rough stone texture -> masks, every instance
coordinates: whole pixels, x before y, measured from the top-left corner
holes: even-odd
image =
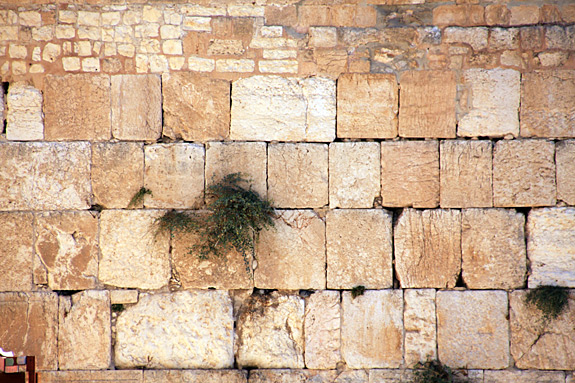
[[[106,371],[47,371],[39,374],[39,381],[43,383],[67,383],[104,382],[117,383],[115,382],[128,383],[142,383],[142,371],[138,370],[125,371],[119,370],[108,370]]]
[[[247,371],[241,370],[216,370],[212,371],[204,370],[148,370],[144,372],[143,383],[160,383],[171,382],[194,383],[209,383],[213,382],[232,383],[247,383]]]
[[[528,291],[515,291],[510,294],[510,309],[511,353],[517,368],[523,369],[564,370],[575,370],[575,330],[573,326],[575,322],[575,295],[571,291],[569,299],[569,306],[565,312],[555,319],[545,322],[541,312],[536,308],[525,303],[525,296]]]
[[[339,291],[331,291],[324,290],[317,291],[307,299],[305,307],[304,325],[305,341],[305,364],[308,369],[335,369],[337,365],[341,360],[341,355],[340,351],[341,343],[341,318],[340,295]]]
[[[105,290],[89,290],[75,294],[70,297],[61,296],[59,300],[58,356],[59,370],[75,370],[106,369],[110,366],[111,358],[111,336],[110,293]]]
[[[518,370],[514,371],[508,371],[486,370],[484,373],[484,383],[506,383],[510,382],[521,383],[565,383],[565,373],[561,371],[522,371]]]
[[[110,304],[126,304],[137,303],[139,294],[137,290],[110,290]]]
[[[35,218],[35,251],[47,273],[49,287],[54,290],[81,290],[95,288],[97,283],[98,267],[98,218],[85,211],[70,211],[66,212],[47,212],[39,213]]]
[[[529,277],[528,287],[532,288],[542,285],[557,285],[569,287],[575,287],[575,241],[573,230],[575,226],[575,208],[549,208],[545,209],[534,209],[529,212],[527,223],[527,250],[531,266],[531,273]]]
[[[236,361],[239,367],[252,366],[263,368],[304,368],[304,301],[300,297],[284,295],[274,292],[269,295],[252,295],[241,308],[237,322],[236,339]]]
[[[458,124],[458,136],[471,137],[483,136],[500,137],[510,134],[515,137],[519,135],[519,126],[518,113],[520,98],[520,72],[510,69],[494,69],[490,70],[480,69],[469,69],[464,72],[464,86],[467,91],[467,97],[459,101],[464,103],[468,109],[461,112]]]
[[[103,75],[79,74],[72,74],[64,76],[47,75],[45,79],[44,100],[45,126],[45,139],[58,141],[63,140],[81,140],[100,141],[110,139],[111,133],[110,104],[111,89],[109,76]]]
[[[374,204],[374,199],[380,195],[380,144],[373,142],[344,142],[330,144],[329,151],[329,190],[330,208],[371,208]]]
[[[0,280],[0,291],[28,291],[32,289],[32,272],[34,252],[33,247],[33,215],[29,213],[12,213],[2,212],[0,215],[0,227],[2,227],[2,234],[0,237],[0,256],[2,267],[4,271]]]
[[[547,206],[556,204],[556,172],[554,159],[555,147],[553,142],[538,140],[503,140],[495,143],[493,155],[493,198],[494,206],[498,207]]]
[[[436,302],[437,307],[438,349],[438,356],[441,361],[452,368],[493,369],[503,369],[509,367],[508,299],[506,291],[438,291]]]
[[[152,195],[146,195],[144,201],[145,208],[198,208],[203,204],[204,188],[204,169],[205,151],[203,145],[184,143],[175,143],[173,144],[155,144],[144,147],[145,162],[144,179],[144,186],[152,191]]]
[[[403,315],[405,335],[405,364],[410,367],[419,362],[424,362],[430,359],[437,359],[437,355],[436,346],[437,342],[436,319],[436,307],[435,303],[436,291],[432,289],[406,289],[404,292],[404,311]]]
[[[230,138],[234,140],[289,141],[302,141],[331,142],[335,137],[336,96],[335,81],[323,78],[284,78],[276,76],[254,76],[234,81],[232,88],[232,98]]]
[[[274,228],[262,232],[256,247],[256,257],[258,266],[255,270],[255,287],[266,289],[286,289],[290,290],[305,289],[324,289],[326,284],[325,275],[326,254],[325,249],[325,223],[315,212],[307,210],[278,210]]]
[[[162,134],[162,97],[161,78],[156,75],[119,75],[111,77],[111,120],[113,137],[120,140],[137,140],[156,141]]]
[[[369,372],[369,383],[395,383],[412,382],[412,370],[406,369],[370,369]]]
[[[319,208],[328,204],[328,146],[324,144],[315,144],[301,143],[295,144],[285,143],[269,144],[268,153],[268,196],[275,206],[281,208]]]
[[[525,73],[522,78],[521,101],[521,136],[528,137],[575,137],[575,70],[554,70],[552,71],[538,71]]]
[[[454,138],[456,134],[455,106],[456,96],[456,84],[454,72],[449,71],[410,71],[402,73],[400,82],[401,86],[401,100],[399,114],[399,136],[406,137]]]
[[[327,289],[351,289],[356,286],[361,285],[368,289],[378,289],[389,288],[393,286],[392,265],[392,214],[380,209],[361,210],[355,209],[328,210],[326,224],[327,272]]]
[[[117,330],[115,350],[115,363],[118,368],[134,368],[140,366],[155,369],[187,369],[191,368],[214,369],[232,368],[234,361],[233,350],[234,332],[232,303],[227,291],[183,291],[170,294],[160,294],[142,295],[136,305],[128,308],[118,317],[116,326]]]
[[[423,210],[405,209],[399,218],[395,227],[394,237],[396,272],[402,288],[451,288],[455,286],[461,267],[461,213],[456,210]]]
[[[442,141],[440,145],[440,204],[442,208],[492,207],[492,196],[492,141],[472,141],[454,140],[452,141]]]
[[[525,286],[527,266],[524,231],[525,216],[513,210],[495,209],[465,209],[462,214],[462,261],[463,279],[467,287],[471,289],[507,289],[520,288]]]
[[[249,383],[312,383],[368,383],[366,371],[361,370],[349,370],[339,372],[335,370],[322,370],[300,369],[258,369],[250,371]]]
[[[44,128],[42,108],[42,93],[38,89],[24,83],[16,83],[10,85],[7,96],[7,112],[6,117],[7,121],[6,132],[6,139],[11,140],[23,141],[40,140],[44,138]]]
[[[99,268],[99,279],[101,283],[118,287],[150,289],[157,289],[166,286],[170,277],[169,248],[167,236],[162,234],[156,234],[154,230],[154,220],[161,215],[161,211],[140,211],[105,210],[101,212],[99,240],[101,253]]]
[[[389,74],[343,74],[338,78],[337,97],[337,136],[341,138],[393,138],[397,136],[398,128],[398,105],[399,91],[395,75]]]
[[[342,311],[342,356],[348,367],[353,369],[368,368],[397,368],[403,363],[403,290],[368,290],[362,295],[352,299],[351,292],[343,292]]]
[[[198,141],[219,140],[227,138],[229,134],[230,114],[230,83],[225,80],[213,79],[197,74],[188,72],[184,73],[167,73],[162,75],[162,86],[164,121],[163,134],[173,139],[182,139],[186,141]]]
[[[556,166],[557,188],[557,199],[565,202],[570,205],[575,205],[575,177],[572,176],[575,174],[575,140],[569,140],[567,141],[561,141],[556,143]]]
[[[4,92],[4,88],[2,86],[0,89],[0,126],[4,126],[5,119],[6,117],[6,107],[7,109],[6,102],[6,96]]]
[[[58,296],[54,293],[40,292],[32,293],[0,293],[0,339],[2,339],[2,349],[14,352],[16,356],[24,355],[36,355],[36,370],[57,370],[57,351],[56,342],[58,322]]]
[[[83,143],[0,143],[0,198],[0,210],[46,210],[69,209],[86,209],[91,206],[90,169],[90,144]]]
[[[439,202],[440,183],[439,158],[439,146],[437,141],[399,141],[395,142],[381,142],[381,193],[383,206],[398,207],[410,206],[418,208],[430,208],[437,207]]]

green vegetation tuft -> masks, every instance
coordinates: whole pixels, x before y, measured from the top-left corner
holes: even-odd
[[[366,288],[362,285],[358,285],[358,286],[353,287],[351,291],[352,298],[355,299],[355,298],[364,294]]]
[[[545,320],[548,321],[552,319],[556,319],[568,306],[569,302],[569,292],[567,288],[559,286],[552,286],[544,285],[531,290],[527,294],[525,298],[526,303],[534,306],[542,312]]]
[[[413,375],[412,383],[450,383],[454,382],[454,373],[451,368],[443,364],[437,360],[429,360],[425,362],[420,362],[415,365]]]
[[[111,307],[112,312],[120,313],[124,311],[125,309],[124,305],[122,304],[112,304]]]
[[[149,195],[152,196],[152,192],[151,190],[144,187],[141,187],[138,192],[136,192],[130,201],[130,202],[127,207],[131,207],[136,206],[142,203],[145,195]]]
[[[193,215],[189,213],[180,212],[173,210],[169,210],[163,215],[157,218],[154,222],[156,230],[156,234],[167,233],[172,237],[177,233],[193,232],[198,230],[199,223],[197,218]]]

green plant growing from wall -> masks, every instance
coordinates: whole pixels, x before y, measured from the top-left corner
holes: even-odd
[[[151,190],[144,187],[141,187],[133,196],[128,205],[128,207],[136,206],[142,203],[146,194],[152,196],[152,192]]]
[[[412,383],[450,383],[454,382],[455,372],[453,372],[451,368],[437,360],[429,360],[417,363],[414,367]],[[460,378],[458,381],[462,381]]]
[[[351,290],[351,295],[353,299],[364,294],[365,290],[365,286],[361,285],[357,285],[359,286],[354,286]]]
[[[542,312],[544,321],[547,322],[556,318],[565,310],[566,310],[569,304],[569,292],[567,288],[559,286],[555,286],[543,285],[529,291],[525,297],[525,302],[529,305],[534,306]]]

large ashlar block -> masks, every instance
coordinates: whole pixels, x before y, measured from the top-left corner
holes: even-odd
[[[437,359],[437,353],[436,348],[437,342],[436,319],[436,291],[433,289],[406,289],[404,292],[404,311],[403,315],[405,335],[405,362],[408,367],[412,367],[419,362],[424,362],[430,359]]]
[[[325,223],[315,212],[308,210],[278,210],[274,228],[261,232],[259,240],[256,246],[256,253],[257,265],[254,278],[256,287],[266,289],[286,289],[290,290],[305,289],[324,289],[326,284],[325,275],[326,261],[325,238]]]
[[[142,295],[138,303],[128,308],[118,317],[116,326],[115,365],[121,368],[135,368],[139,366],[155,369],[221,369],[232,368],[234,361],[233,347],[234,337],[234,325],[231,299],[226,291],[185,291],[173,293]]]
[[[518,117],[520,97],[520,72],[510,69],[467,69],[463,75],[463,86],[466,91],[460,101],[463,109],[462,113],[459,117],[458,128],[458,136],[469,137],[485,136],[494,137],[502,137],[510,134],[516,138],[519,134],[519,121]]]
[[[17,83],[10,85],[7,97],[7,116],[6,137],[9,140],[22,141],[43,140],[44,136],[44,125],[42,107],[43,98],[41,91],[31,86],[24,83]]]
[[[128,383],[142,383],[142,376],[143,372],[140,370],[104,370],[98,371],[92,370],[94,371],[48,371],[39,373],[39,380],[43,383],[69,383],[102,382],[117,383],[115,382]]]
[[[510,294],[510,309],[511,353],[517,368],[524,369],[559,370],[575,370],[575,330],[573,326],[575,322],[575,294],[571,291],[569,299],[569,308],[558,317],[546,322],[538,309],[525,303],[525,297],[528,291],[515,291]]]
[[[369,383],[396,383],[411,382],[413,379],[412,369],[372,369],[368,370],[369,378]]]
[[[495,143],[493,155],[493,201],[495,207],[513,207],[552,206],[556,204],[556,169],[554,160],[555,146],[553,142],[538,140],[502,140]]]
[[[304,325],[305,341],[305,364],[308,369],[335,369],[337,365],[341,360],[341,355],[340,351],[341,343],[341,316],[340,293],[336,291],[321,290],[314,293],[307,299],[305,307]]]
[[[457,210],[445,210],[441,209],[429,210],[423,210],[405,209],[398,220],[394,234],[396,272],[402,288],[453,288],[457,281],[461,268],[461,213]]]
[[[88,209],[91,205],[90,168],[90,144],[83,142],[76,143],[0,143],[0,198],[0,210],[47,210],[70,209]]]
[[[232,383],[247,383],[247,371],[243,370],[159,370],[145,370],[144,372],[143,383],[159,383],[174,382],[197,383],[209,383],[213,382]]]
[[[338,209],[328,211],[326,223],[327,257],[327,287],[331,289],[351,289],[356,286],[361,285],[369,289],[378,289],[389,288],[393,286],[392,265],[392,215],[386,211],[379,209]]]
[[[45,79],[44,100],[45,126],[45,139],[57,141],[76,140],[103,141],[111,138],[111,88],[109,75],[77,74],[71,75],[61,76],[48,75]]]
[[[204,141],[225,139],[229,136],[230,113],[230,84],[227,80],[213,79],[194,73],[186,72],[184,73],[166,73],[162,75],[162,84],[164,123],[163,134],[173,139],[182,139],[186,141]]]
[[[381,193],[383,206],[402,207],[430,208],[437,207],[439,202],[440,182],[439,146],[437,141],[400,141],[396,142],[381,142]]]
[[[2,227],[2,234],[0,237],[0,258],[2,262],[3,275],[0,279],[0,291],[28,291],[32,289],[32,272],[34,252],[33,245],[34,236],[33,225],[33,215],[29,213],[14,212],[16,213],[2,212],[0,215],[0,227]]]
[[[483,383],[506,383],[510,382],[521,383],[565,383],[565,373],[562,371],[527,371],[517,370],[513,371],[503,370],[500,371],[496,370],[485,370]]]
[[[403,290],[368,290],[362,295],[352,299],[351,292],[343,292],[342,309],[342,356],[348,367],[352,369],[373,368],[399,368],[403,361]]]
[[[295,144],[289,143],[272,144],[268,147],[268,196],[275,206],[281,208],[319,208],[328,204],[328,146],[324,144],[300,143]]]
[[[58,309],[58,296],[54,293],[43,292],[27,293],[15,293],[0,293],[0,325],[3,349],[12,351],[17,355],[36,355],[36,369],[41,370],[57,370],[57,349]]]
[[[398,128],[398,106],[399,92],[396,77],[392,74],[344,74],[339,77],[337,87],[337,137],[342,138],[393,138],[397,136]]]
[[[570,205],[575,205],[575,177],[572,176],[575,174],[575,140],[569,140],[567,141],[561,141],[556,143],[556,166],[557,188],[557,199],[565,202]]]
[[[455,140],[451,141],[445,140],[440,143],[440,204],[442,208],[492,207],[492,143],[488,141],[471,141]]]
[[[249,366],[261,368],[304,368],[304,300],[297,296],[289,296],[275,292],[270,295],[252,295],[241,307],[237,322],[236,359],[239,367]]]
[[[336,94],[335,81],[324,78],[285,78],[277,76],[254,76],[235,81],[232,86],[232,100],[230,138],[234,140],[267,141],[297,141],[330,142],[335,138]]]
[[[368,383],[366,371],[360,370],[347,370],[343,371],[331,370],[294,369],[257,369],[250,371],[249,383],[269,383],[273,382],[290,383],[312,382],[317,383],[349,383]]]
[[[503,369],[509,366],[508,300],[506,291],[471,291],[438,291],[436,300],[438,339],[438,356],[441,361],[452,368],[491,369]]]
[[[124,288],[158,289],[167,285],[170,278],[169,247],[168,239],[166,235],[156,233],[154,227],[155,220],[161,215],[162,211],[152,211],[132,210],[128,211],[116,210],[105,210],[101,212],[99,240],[101,253],[99,268],[99,279],[101,283]]]
[[[536,71],[523,74],[521,85],[521,136],[528,137],[575,137],[575,70],[553,70],[551,71]]]
[[[162,129],[162,86],[160,77],[156,75],[120,75],[111,77],[111,120],[113,137],[120,140],[154,141],[161,137]]]
[[[456,83],[454,71],[409,71],[402,73],[400,81],[401,91],[401,99],[399,113],[399,133],[400,137],[419,138],[455,138],[456,134],[455,106],[456,100]]]
[[[531,266],[531,272],[529,279],[528,286],[532,288],[542,285],[557,285],[575,288],[575,242],[575,237],[573,231],[575,227],[575,208],[548,208],[544,209],[534,209],[529,212],[527,223],[527,251]]]

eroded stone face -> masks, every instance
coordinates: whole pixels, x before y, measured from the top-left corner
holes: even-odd
[[[0,215],[0,227],[2,227],[2,236],[0,236],[0,259],[2,259],[2,267],[5,271],[0,279],[0,291],[28,291],[32,289],[32,272],[34,251],[33,248],[33,215],[29,213],[14,212],[16,213],[2,212]]]
[[[306,300],[304,321],[305,345],[305,364],[308,369],[335,369],[337,364],[341,359],[340,349],[341,345],[341,318],[340,293],[336,291],[321,290],[314,293]]]
[[[98,382],[107,382],[138,383],[142,383],[142,371],[136,370],[129,371],[115,370],[105,370],[101,371],[47,371],[39,374],[39,379],[45,383],[59,383],[63,382],[70,383],[82,383],[87,381]]]
[[[436,318],[436,303],[435,305],[436,291],[433,289],[406,289],[404,292],[404,311],[403,315],[405,335],[405,362],[408,367],[412,367],[419,362],[424,362],[431,359],[437,359],[436,345],[437,343]]]
[[[506,383],[510,382],[523,383],[563,383],[565,380],[565,374],[561,371],[523,371],[519,370],[513,371],[509,371],[503,370],[499,371],[495,370],[486,370],[484,373],[484,383]]]
[[[575,177],[572,176],[575,174],[575,140],[569,140],[567,141],[561,141],[556,143],[556,158],[557,194],[557,199],[565,202],[570,205],[575,205]]]
[[[44,125],[42,109],[43,97],[40,91],[32,86],[22,83],[16,83],[10,85],[7,97],[7,116],[6,136],[7,140],[25,141],[40,140],[44,138]],[[3,100],[0,101],[3,107]]]
[[[249,383],[268,383],[272,382],[291,383],[311,382],[318,383],[341,383],[345,382],[362,383],[367,383],[367,374],[363,371],[358,371],[357,376],[363,373],[365,380],[345,380],[345,378],[349,378],[353,371],[343,371],[340,376],[337,371],[333,370],[290,369],[257,369],[250,372]],[[337,378],[341,376],[341,380]]]
[[[157,383],[174,382],[197,383],[225,382],[226,383],[247,383],[247,371],[243,370],[215,370],[211,371],[207,370],[145,370],[143,378],[143,383]]]

